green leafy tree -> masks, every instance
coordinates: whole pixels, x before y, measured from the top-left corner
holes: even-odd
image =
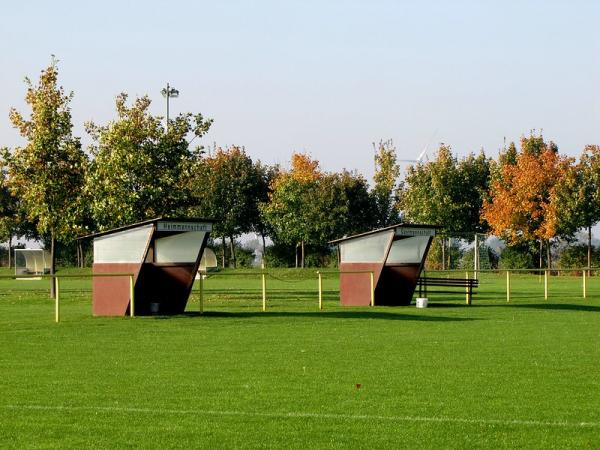
[[[13,262],[13,239],[18,239],[24,237],[28,239],[40,239],[40,235],[37,231],[34,223],[27,220],[26,214],[19,199],[10,191],[6,170],[2,169],[0,172],[1,181],[0,182],[0,240],[7,240],[8,254],[8,266],[12,268]],[[9,149],[1,149],[0,152],[3,153]]]
[[[467,232],[472,233],[485,231],[485,225],[481,223],[479,212],[488,188],[490,168],[488,159],[483,152],[476,156],[471,154],[459,161],[452,153],[450,147],[446,145],[441,145],[434,160],[426,163],[408,167],[406,176],[399,192],[399,201],[398,206],[404,213],[406,218],[411,221],[441,225],[446,232]]]
[[[0,240],[7,240],[8,254],[8,267],[12,267],[12,243],[14,238],[20,236],[20,226],[24,218],[16,198],[10,191],[8,184],[6,170],[1,170],[0,175],[2,178],[0,186]],[[8,151],[8,149],[1,149],[0,151],[3,153]]]
[[[591,268],[592,260],[592,227],[600,221],[600,146],[594,145],[587,145],[584,150],[577,164],[569,166],[564,176],[556,188],[557,204],[561,205],[558,209],[558,229],[560,234],[571,235],[581,228],[585,228],[587,232],[587,265]]]
[[[127,105],[127,94],[121,93],[116,99],[117,118],[103,127],[90,122],[85,126],[94,141],[89,149],[93,159],[86,182],[86,192],[89,199],[90,212],[99,229],[108,229],[151,218],[181,212],[188,204],[189,195],[186,188],[195,156],[202,151],[201,146],[191,151],[186,137],[190,132],[196,137],[201,137],[209,130],[212,120],[205,120],[202,115],[182,114],[170,120],[167,131],[162,124],[162,117],[150,115],[151,100],[146,96],[135,99],[131,106]]]
[[[404,181],[400,187],[398,196],[399,200],[397,206],[404,214],[405,219],[412,222],[440,225],[445,233],[467,233],[466,239],[470,239],[474,234],[486,231],[486,224],[481,222],[480,211],[488,189],[490,174],[490,162],[483,152],[478,155],[471,154],[459,160],[453,155],[450,146],[442,144],[439,149],[434,160],[408,167]],[[451,260],[453,254],[450,250],[450,244],[443,235],[438,240],[440,247],[440,251],[433,250],[432,256],[439,252],[442,261],[441,268],[446,268],[447,259]]]
[[[259,161],[255,163],[255,169],[258,178],[258,182],[256,187],[257,205],[257,212],[256,216],[252,217],[252,231],[261,236],[262,244],[263,265],[264,263],[264,255],[266,255],[266,237],[272,235],[273,231],[262,212],[263,207],[269,200],[269,196],[271,193],[271,186],[273,182],[278,175],[279,171],[279,166],[269,166]]]
[[[272,183],[268,203],[264,203],[261,207],[262,215],[273,231],[273,241],[289,245],[294,245],[300,249],[300,257],[296,256],[296,266],[304,267],[305,261],[305,245],[322,246],[335,237],[341,228],[341,224],[348,216],[348,206],[345,200],[343,188],[336,175],[325,174],[319,170],[317,161],[311,159],[308,155],[298,154],[292,154],[292,167],[290,171],[281,171]]]
[[[65,94],[62,87],[58,85],[58,74],[57,61],[53,58],[51,64],[42,71],[37,85],[26,78],[27,91],[25,100],[32,110],[28,119],[13,108],[10,112],[10,119],[13,125],[27,142],[25,146],[15,148],[13,152],[5,151],[3,156],[7,174],[7,182],[12,193],[20,202],[28,220],[35,223],[40,234],[49,236],[52,258],[51,273],[55,273],[55,246],[57,241],[67,241],[81,232],[82,202],[81,194],[88,160],[81,148],[80,140],[72,135],[71,111],[69,105],[74,93]]]
[[[258,204],[266,199],[268,186],[268,172],[261,166],[254,164],[243,148],[234,146],[226,149],[219,148],[214,155],[197,159],[193,168],[190,188],[193,204],[190,211],[195,214],[215,219],[214,234],[222,237],[222,245],[225,246],[225,239],[229,237],[231,260],[236,267],[235,238],[244,233],[256,230],[260,227]],[[223,265],[225,265],[225,253],[223,249]]]
[[[337,237],[356,234],[371,230],[378,226],[378,209],[373,197],[369,191],[369,185],[363,176],[355,172],[350,172],[345,170],[338,174],[334,174],[342,192],[338,201],[345,204],[347,215],[344,220],[340,221],[339,228],[335,232]]]
[[[486,224],[481,222],[480,210],[487,193],[490,173],[490,162],[483,152],[476,156],[471,154],[459,161],[453,154],[450,147],[442,144],[437,153],[435,159],[426,163],[408,167],[406,177],[399,190],[398,208],[403,211],[406,220],[413,222],[440,225],[445,233],[467,233],[467,239],[478,233],[486,231]],[[443,269],[446,265],[446,256],[450,257],[451,253],[446,253],[446,238],[439,239]]]
[[[376,226],[383,227],[394,224],[399,222],[399,217],[397,209],[395,208],[396,200],[395,196],[398,178],[400,173],[400,169],[397,163],[396,153],[396,149],[391,139],[386,141],[380,141],[378,145],[374,144],[375,150],[375,163],[374,186],[371,193],[373,197],[376,208]]]

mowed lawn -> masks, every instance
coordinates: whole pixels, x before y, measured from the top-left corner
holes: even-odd
[[[90,280],[63,280],[62,323],[55,324],[53,305],[46,290],[49,281],[0,281],[0,448],[497,448],[600,448],[600,276],[588,280],[588,299],[582,299],[581,277],[550,277],[548,300],[544,300],[543,280],[530,274],[512,277],[512,303],[506,303],[505,275],[484,274],[472,306],[464,306],[464,295],[430,294],[430,308],[401,307],[345,308],[338,306],[337,277],[332,274],[324,279],[325,309],[318,311],[315,271],[281,270],[267,278],[268,310],[261,312],[261,276],[227,272],[205,280],[205,314],[198,315],[198,291],[196,286],[186,315],[175,317],[92,318]]]

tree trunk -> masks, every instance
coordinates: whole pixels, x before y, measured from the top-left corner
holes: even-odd
[[[56,257],[55,250],[56,242],[55,237],[53,231],[51,234],[51,247],[50,258],[51,256],[50,273],[51,275],[55,275],[56,261]],[[56,294],[55,287],[55,281],[53,277],[49,279],[51,280],[50,295],[51,298],[55,298]]]
[[[266,261],[265,257],[266,251],[266,245],[265,234],[263,233],[261,233],[262,245],[262,263],[261,265],[263,269],[266,267]]]
[[[442,270],[445,270],[446,265],[445,256],[445,239],[443,236],[441,239],[442,263]]]
[[[588,240],[587,244],[588,248],[587,251],[587,258],[588,276],[591,276],[591,271],[589,271],[589,267],[590,269],[592,265],[592,227],[588,225]]]
[[[13,253],[12,246],[12,233],[9,237],[8,244],[8,265],[9,269],[12,268],[12,251]]]
[[[236,254],[235,249],[234,238],[231,236],[229,237],[230,241],[230,251],[231,259],[233,264],[233,268],[236,269],[237,267]]]
[[[225,269],[226,259],[225,255],[226,251],[226,244],[225,237],[223,234],[222,239],[222,268]]]
[[[550,240],[548,240],[546,241],[547,245],[547,267],[548,269],[552,269],[552,264],[551,249],[551,245]]]
[[[539,244],[539,269],[542,269],[543,267],[543,241],[544,240],[540,239]]]
[[[301,241],[301,268],[304,268],[305,266],[305,245],[304,241]]]
[[[299,248],[298,244],[296,244],[295,251],[295,268],[298,268],[298,246]]]

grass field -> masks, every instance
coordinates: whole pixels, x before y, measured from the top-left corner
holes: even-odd
[[[580,277],[551,277],[548,300],[543,300],[544,287],[537,276],[519,275],[512,278],[512,303],[506,304],[505,275],[485,274],[471,307],[464,306],[464,295],[430,295],[430,308],[339,308],[336,277],[325,278],[325,309],[318,312],[316,275],[307,271],[278,271],[268,281],[268,312],[261,312],[261,277],[226,273],[206,280],[205,315],[198,315],[198,291],[194,292],[186,315],[176,317],[92,318],[89,280],[63,280],[62,323],[54,324],[53,305],[47,294],[48,281],[0,281],[0,448],[553,448],[600,448],[600,276],[589,280],[589,297],[583,300]]]

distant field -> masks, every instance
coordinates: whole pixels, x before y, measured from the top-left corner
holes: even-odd
[[[53,323],[53,304],[48,295],[49,281],[0,281],[0,448],[426,448],[600,448],[600,276],[589,279],[587,300],[582,298],[581,277],[550,277],[548,301],[543,300],[544,286],[537,275],[512,276],[512,302],[507,305],[504,274],[485,274],[471,307],[464,306],[464,295],[430,295],[431,308],[343,308],[338,305],[337,278],[332,275],[324,279],[325,309],[318,312],[316,274],[310,270],[277,270],[268,279],[268,311],[261,312],[261,276],[228,272],[206,279],[205,315],[199,316],[196,287],[186,315],[174,317],[92,318],[90,280],[63,280],[62,323]]]

